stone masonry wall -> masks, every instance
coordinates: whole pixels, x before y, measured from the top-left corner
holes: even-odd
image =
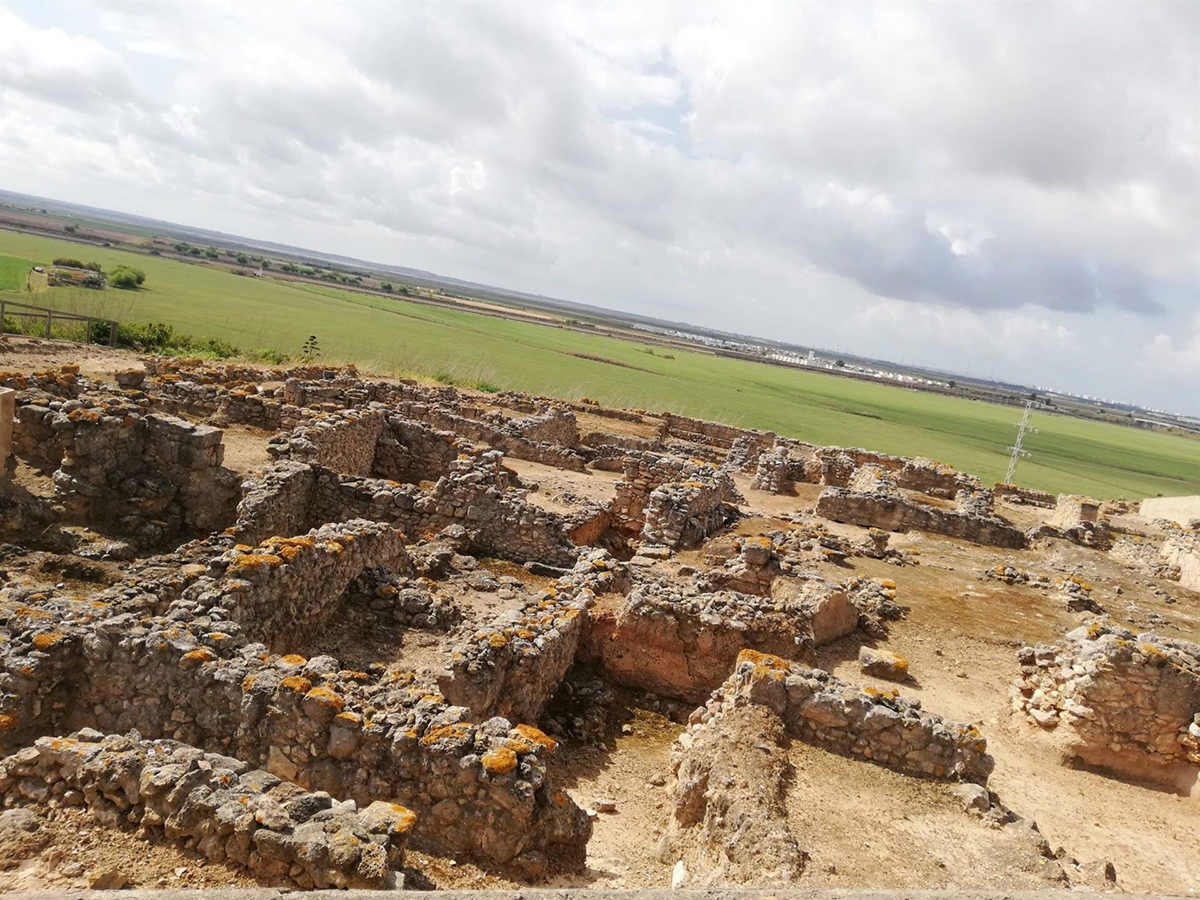
[[[55,798],[85,805],[91,815],[110,826],[137,825],[170,840],[191,845],[211,861],[236,864],[266,882],[309,888],[382,888],[395,886],[416,815],[398,804],[376,801],[361,812],[320,792],[308,793],[246,763],[170,741],[146,741],[136,737],[83,732],[67,738],[45,738],[0,762],[0,792],[7,806]]]
[[[999,517],[977,515],[927,506],[890,492],[858,493],[835,487],[826,487],[818,498],[816,514],[828,519],[892,531],[914,529],[944,535],[987,545],[1018,549],[1026,545],[1025,534]]]
[[[620,569],[603,550],[593,552],[552,588],[535,594],[521,609],[504,615],[490,627],[479,630],[457,648],[451,666],[439,679],[439,686],[449,701],[467,707],[477,716],[501,715],[523,721],[536,721],[573,662],[585,633],[588,609],[594,604],[597,593],[608,591],[621,578]]]
[[[159,582],[145,577],[108,589],[86,605],[57,595],[8,616],[0,643],[0,742],[11,749],[48,734],[63,734],[84,726],[122,733],[134,729],[147,738],[169,738],[243,760],[301,786],[366,805],[378,799],[410,807],[420,815],[415,834],[426,846],[544,872],[547,857],[581,863],[591,824],[574,803],[547,783],[543,756],[555,743],[533,728],[496,718],[475,725],[466,710],[414,683],[411,674],[344,671],[335,658],[272,654],[235,620],[236,580],[222,573],[246,551],[223,551],[212,563],[166,566]],[[317,540],[307,550],[338,573],[350,536],[377,533],[378,523],[351,523],[340,531],[341,553]],[[302,602],[319,618],[328,616],[328,600],[306,598],[278,571],[260,587],[275,586],[280,607]],[[278,563],[263,561],[256,567],[279,571],[295,564],[284,550],[302,545],[276,542]],[[333,591],[341,580],[307,570],[310,581]],[[364,570],[382,562],[377,552],[356,551]],[[285,613],[271,621],[301,628]],[[255,597],[260,589],[250,582],[246,592]]]
[[[944,722],[939,716],[923,711],[918,700],[904,699],[894,692],[851,686],[820,670],[747,649],[739,657],[733,675],[713,696],[697,724],[702,725],[721,705],[745,702],[763,704],[779,715],[793,736],[847,755],[858,756],[909,774],[940,779],[974,782],[985,786],[995,762],[986,752],[986,740],[974,726]]]
[[[136,405],[104,397],[94,400],[28,402],[18,407],[14,428],[14,447],[19,454],[44,459],[59,466],[54,475],[54,500],[64,520],[115,528],[150,545],[186,532],[207,532],[222,528],[231,521],[237,498],[238,476],[223,467],[222,431],[165,415],[147,414]]]
[[[1065,729],[1072,734],[1071,752],[1088,763],[1174,785],[1179,778],[1193,782],[1200,773],[1200,646],[1147,634],[1136,634],[1099,621],[1070,631],[1058,646],[1026,646],[1017,653],[1022,672],[1015,685],[1013,708],[1044,729]]]

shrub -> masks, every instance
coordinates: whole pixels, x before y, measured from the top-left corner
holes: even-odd
[[[85,269],[97,272],[102,272],[102,268],[100,264],[96,262],[91,262],[85,263],[76,258],[59,257],[54,259],[52,265],[57,266]]]
[[[139,269],[124,265],[118,265],[109,273],[109,284],[119,289],[134,290],[145,282],[145,273]]]

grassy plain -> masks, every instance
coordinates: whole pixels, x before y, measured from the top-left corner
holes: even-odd
[[[0,256],[0,290],[8,291],[21,289],[25,286],[26,277],[33,264],[27,260],[8,256]]]
[[[89,248],[85,254],[109,268],[118,263],[132,264],[147,272],[145,288],[134,293],[56,287],[17,298],[60,309],[127,321],[162,321],[196,337],[221,339],[248,351],[263,348],[297,354],[308,335],[317,335],[323,358],[386,375],[417,375],[466,386],[520,390],[568,398],[590,397],[609,405],[670,411],[766,430],[820,444],[859,446],[895,454],[930,456],[980,476],[987,483],[1002,478],[1019,410],[828,375],[674,350],[671,357],[637,343],[322,286],[237,276],[221,269],[104,248]],[[1027,442],[1034,457],[1020,466],[1017,482],[1038,489],[1084,493],[1103,498],[1200,493],[1200,440],[1039,413],[1033,418],[1040,431]],[[43,262],[60,255],[80,255],[78,244],[0,231],[0,254]]]

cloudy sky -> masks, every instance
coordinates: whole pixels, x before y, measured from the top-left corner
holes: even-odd
[[[437,3],[0,2],[0,188],[58,198],[716,327],[1200,413],[1200,3],[588,3]]]

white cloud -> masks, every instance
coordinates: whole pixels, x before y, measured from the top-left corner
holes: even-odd
[[[860,4],[292,3],[286,8],[224,0],[171,5],[112,0],[46,7],[52,27],[34,27],[0,2],[0,185],[657,315],[877,355],[894,355],[897,334],[909,359],[993,368],[999,376],[1196,408],[1195,391],[1140,373],[1138,347],[1182,328],[1200,300],[1200,135],[1199,4],[1111,3],[1100,17],[1089,4]],[[1103,361],[1086,351],[1113,333],[1127,339]]]

